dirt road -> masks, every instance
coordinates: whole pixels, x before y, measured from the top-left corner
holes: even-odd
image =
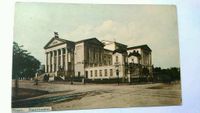
[[[39,85],[33,85],[34,83],[30,81],[19,81],[19,87],[22,88],[34,89],[46,91],[50,93],[43,95],[29,98],[20,100],[24,103],[27,103],[24,107],[39,106],[37,107],[47,106],[51,106],[53,110],[76,109],[84,109],[97,108],[124,107],[145,106],[149,106],[180,105],[181,103],[181,90],[180,83],[167,84],[157,83],[153,84],[133,85],[122,84],[118,86],[117,84],[94,84],[76,85],[72,85],[65,83],[39,83]],[[45,100],[43,101],[39,101],[35,102],[35,100]],[[28,103],[31,103],[30,106]]]

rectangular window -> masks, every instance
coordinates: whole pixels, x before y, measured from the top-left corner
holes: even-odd
[[[93,76],[93,71],[91,69],[90,74],[92,78]]]
[[[111,61],[112,62],[111,58],[112,59],[113,58],[109,57],[109,65],[112,65]]]
[[[99,75],[102,76],[102,70],[99,70]]]
[[[67,53],[66,52],[64,48],[62,50],[63,54]]]
[[[78,72],[78,77],[80,77],[80,72]]]
[[[103,60],[104,65],[106,65],[106,60],[107,58],[105,54]]]
[[[88,71],[85,71],[86,78],[88,78]]]
[[[95,48],[93,48],[93,61],[95,61]]]
[[[113,71],[114,70],[110,69],[110,76],[113,76]]]
[[[116,56],[116,62],[118,62],[118,56]]]
[[[105,69],[104,72],[105,72],[105,76],[107,76],[107,69]]]
[[[97,70],[95,70],[95,77],[97,77]]]

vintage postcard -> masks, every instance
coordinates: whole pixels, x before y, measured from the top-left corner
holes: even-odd
[[[179,52],[178,29],[176,6],[172,5],[137,5],[95,4],[77,4],[55,3],[22,3],[15,3],[14,35],[13,50],[12,85],[12,108],[13,112],[49,111],[104,108],[158,106],[164,106],[181,105],[181,85]]]

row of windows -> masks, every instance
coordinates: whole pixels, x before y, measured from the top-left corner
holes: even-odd
[[[97,72],[98,70],[93,70],[95,71],[91,70],[90,71],[90,76],[93,77],[93,73],[94,71],[94,76],[97,77]],[[108,76],[108,72],[107,69],[104,69],[104,76]],[[103,75],[102,70],[99,70],[99,75],[101,78]],[[110,73],[110,76],[113,76],[113,69],[109,69]]]

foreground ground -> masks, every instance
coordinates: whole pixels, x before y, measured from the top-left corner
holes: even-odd
[[[51,106],[53,110],[76,109],[102,108],[119,107],[147,106],[179,105],[181,104],[181,88],[180,83],[164,84],[160,83],[135,85],[120,84],[119,86],[116,84],[87,84],[83,85],[79,84],[71,85],[68,83],[62,82],[64,83],[46,83],[40,82],[39,85],[34,85],[33,81],[27,81],[23,81],[19,81],[19,87],[20,89],[18,95],[22,97],[13,99],[12,107],[42,107]],[[46,92],[48,93],[39,93],[40,92]],[[35,95],[34,92],[38,92]]]

